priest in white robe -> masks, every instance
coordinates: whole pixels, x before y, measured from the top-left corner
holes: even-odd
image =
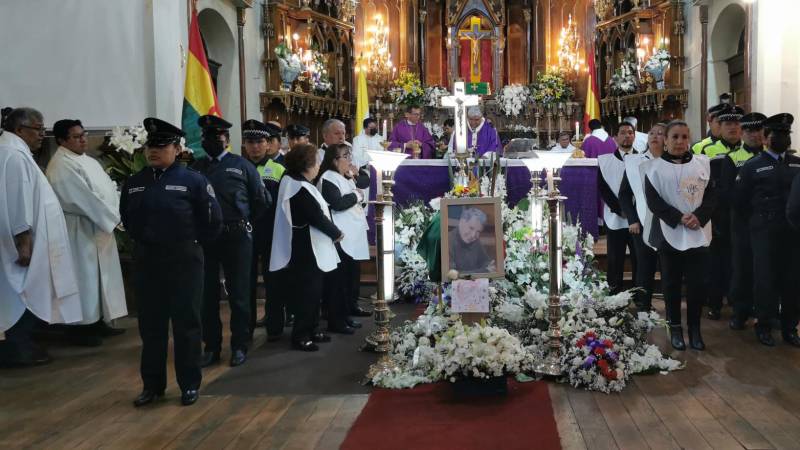
[[[0,343],[0,366],[13,366],[43,364],[50,361],[49,356],[31,342],[31,332],[36,317],[48,323],[74,323],[82,320],[82,314],[65,221],[58,199],[34,160],[31,151],[40,148],[44,133],[43,117],[38,111],[28,108],[17,108],[4,121],[4,130],[0,136],[0,332],[5,333],[6,341]]]
[[[106,173],[98,161],[86,154],[87,146],[85,131],[79,120],[64,119],[54,123],[53,132],[59,146],[49,163],[46,172],[47,177],[60,202],[65,215],[80,294],[83,319],[79,325],[96,325],[84,333],[75,334],[86,342],[100,344],[99,337],[119,334],[120,330],[109,327],[112,320],[127,315],[124,287],[114,230],[119,222],[119,197],[116,185]]]
[[[379,133],[377,121],[373,118],[369,117],[363,120],[363,128],[361,133],[354,137],[352,147],[352,162],[356,167],[360,168],[368,164],[370,160],[369,155],[365,152],[383,150],[381,143],[386,139]]]

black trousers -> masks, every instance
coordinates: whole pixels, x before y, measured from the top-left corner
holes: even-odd
[[[607,229],[607,281],[609,285],[610,293],[613,295],[622,291],[623,285],[624,268],[626,255],[626,248],[629,249],[633,268],[634,280],[636,275],[636,255],[631,236],[627,228],[617,230]]]
[[[796,328],[798,321],[798,276],[796,272],[799,249],[792,231],[785,220],[778,219],[770,223],[763,223],[751,228],[751,240],[753,259],[755,310],[758,321],[757,328],[764,330],[770,330],[772,321],[780,317],[782,332],[791,332]]]
[[[281,336],[286,323],[286,302],[287,296],[283,293],[284,289],[279,286],[286,282],[285,277],[290,276],[288,270],[284,270],[273,272],[266,271],[265,283],[268,287],[268,291],[265,305],[266,323],[266,327],[268,336],[275,337]]]
[[[250,332],[252,333],[255,329],[258,316],[257,300],[258,280],[258,276],[261,274],[266,288],[265,291],[268,293],[269,286],[267,282],[268,278],[268,274],[270,251],[269,247],[264,247],[262,243],[260,246],[257,240],[260,236],[253,234],[254,241],[250,275],[250,295],[249,299],[250,309]]]
[[[204,246],[205,254],[203,317],[203,339],[206,352],[220,352],[222,344],[222,324],[220,318],[220,305],[221,295],[219,279],[220,265],[225,275],[230,311],[231,346],[233,350],[242,349],[246,350],[250,334],[250,304],[248,296],[250,292],[250,277],[252,253],[252,238],[250,233],[245,230],[232,230],[223,232],[217,240]]]
[[[174,363],[177,381],[182,391],[199,388],[202,377],[199,361],[201,352],[201,322],[200,313],[203,291],[203,252],[199,243],[186,242],[169,245],[137,245],[134,251],[135,263],[134,281],[138,306],[138,324],[142,342],[141,365],[140,370],[145,390],[162,391],[166,388],[167,376],[166,369],[170,321],[172,328],[175,358]]]
[[[710,256],[709,267],[707,268],[708,284],[708,306],[713,309],[720,309],[722,306],[723,299],[729,292],[731,281],[731,269],[732,262],[731,237],[727,234],[714,235],[711,241],[709,249]]]
[[[659,252],[662,285],[665,301],[667,320],[671,326],[681,326],[681,314],[682,284],[686,283],[687,324],[689,328],[699,328],[703,302],[707,294],[705,283],[706,278],[705,271],[708,259],[708,249],[703,247],[680,251],[673,248],[665,242]]]
[[[324,274],[315,264],[309,264],[297,267],[290,262],[290,268],[275,273],[281,277],[281,283],[280,295],[284,300],[288,312],[294,315],[294,323],[291,336],[292,342],[298,342],[310,340],[312,335],[318,332],[320,316],[320,305],[323,294]]]
[[[730,289],[728,296],[734,310],[734,314],[744,321],[753,315],[753,282],[753,255],[749,231],[745,223],[733,223],[731,230],[731,255],[732,271]]]
[[[13,363],[17,361],[21,361],[33,355],[35,351],[35,346],[32,340],[32,333],[35,326],[39,319],[29,310],[26,310],[17,322],[5,332],[5,340],[0,341],[0,365]]]
[[[646,244],[643,239],[643,234],[631,234],[635,254],[636,268],[634,281],[637,288],[634,298],[636,305],[643,310],[647,310],[651,308],[655,273],[657,268],[658,258],[657,252]]]
[[[340,245],[336,244],[337,252],[340,259],[340,263],[335,270],[324,274],[324,282],[323,303],[327,309],[328,323],[329,329],[343,328],[346,324],[346,320],[357,306],[358,288],[360,281],[360,265],[342,249]]]

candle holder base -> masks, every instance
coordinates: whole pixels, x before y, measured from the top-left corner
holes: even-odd
[[[389,372],[394,371],[398,368],[396,364],[386,352],[375,363],[371,365],[362,381],[362,385],[367,385],[371,383],[373,378],[380,373],[385,372]]]
[[[534,367],[535,373],[545,376],[556,377],[563,375],[560,359],[552,355],[550,355],[542,360],[537,362]]]

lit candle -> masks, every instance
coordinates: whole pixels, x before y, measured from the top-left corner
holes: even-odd
[[[384,140],[388,140],[387,127],[387,121],[385,118],[383,121],[383,136]]]
[[[551,169],[547,171],[547,179],[548,193],[551,193],[555,191],[554,187],[553,170]]]

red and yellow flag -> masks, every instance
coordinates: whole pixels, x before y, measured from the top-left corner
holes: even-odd
[[[590,47],[587,55],[588,71],[587,84],[588,82],[586,98],[584,118],[583,122],[584,128],[584,133],[589,133],[588,122],[593,119],[600,119],[600,105],[599,100],[600,96],[596,76],[594,54],[594,47]]]
[[[195,158],[204,158],[205,153],[201,145],[201,129],[197,122],[199,117],[203,115],[213,115],[222,117],[217,98],[214,88],[204,47],[200,32],[196,9],[192,6],[189,30],[189,50],[187,59],[182,118],[182,128],[186,135],[186,146],[193,150]]]

